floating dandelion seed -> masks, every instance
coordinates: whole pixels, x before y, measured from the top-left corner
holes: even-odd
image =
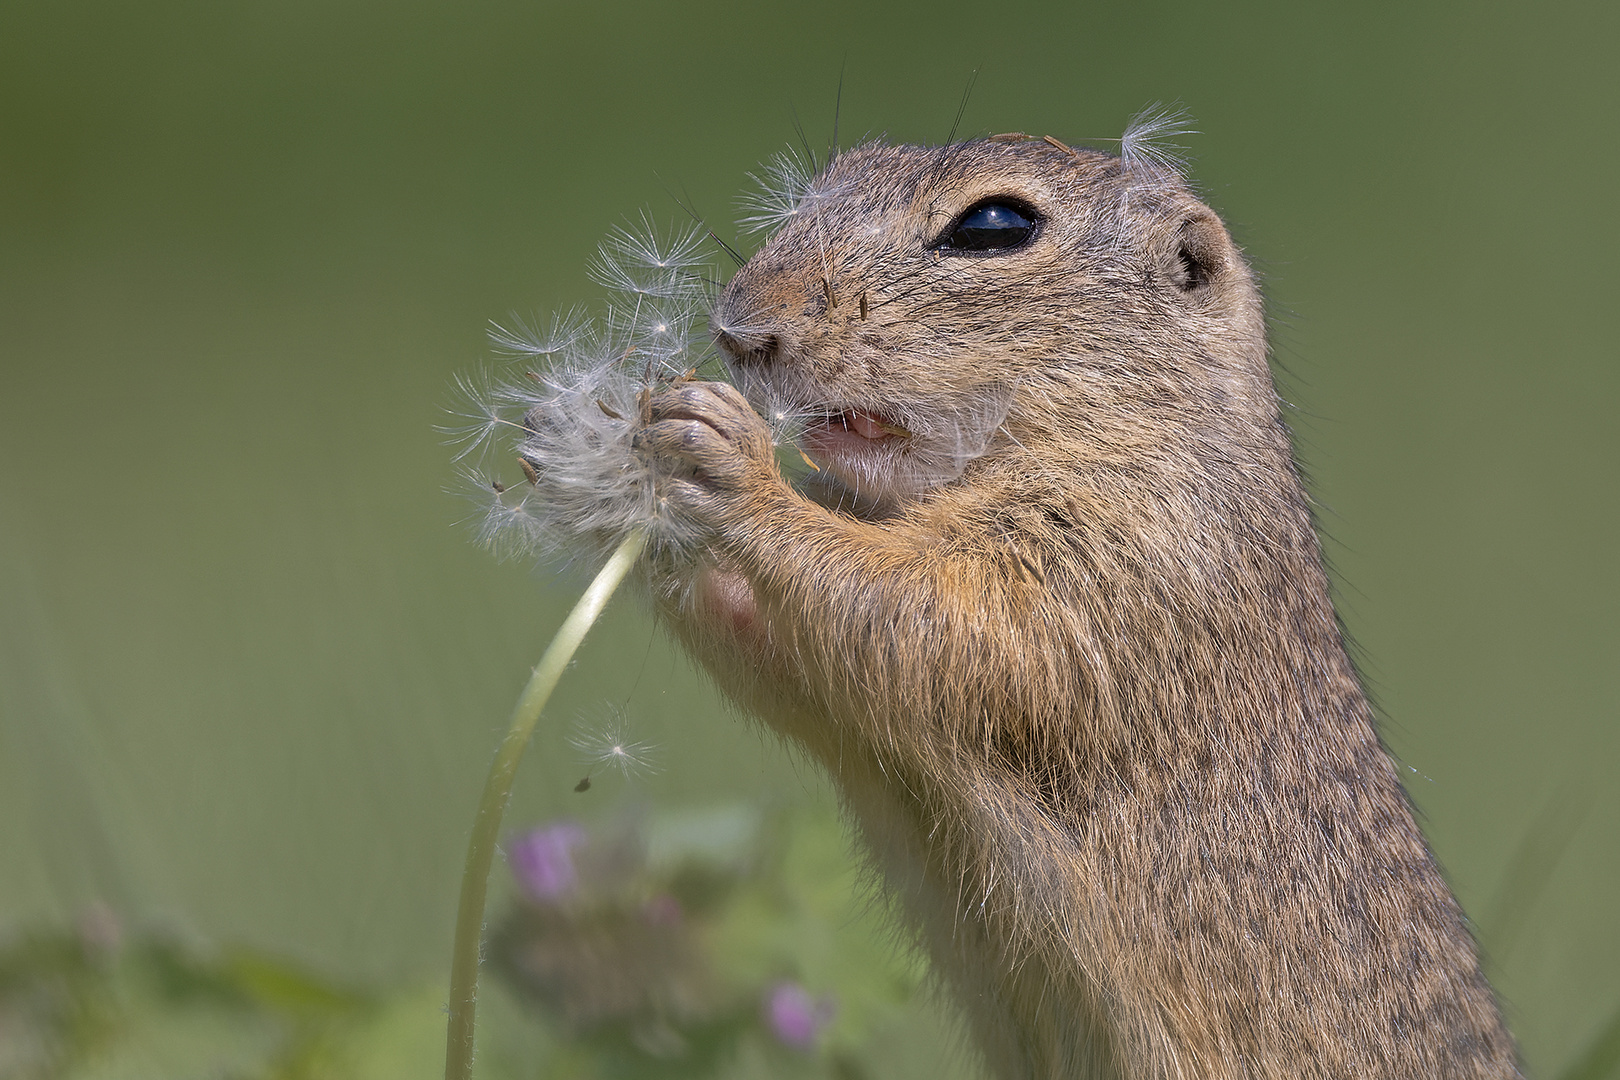
[[[625,776],[657,772],[657,767],[653,760],[658,746],[648,742],[631,740],[624,717],[616,712],[603,723],[592,723],[582,720],[569,740],[590,766],[615,769]]]

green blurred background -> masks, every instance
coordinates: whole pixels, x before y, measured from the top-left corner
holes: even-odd
[[[944,139],[974,70],[963,133],[1021,130],[1078,143],[1113,138],[1152,101],[1182,102],[1196,118],[1193,175],[1265,278],[1280,374],[1324,521],[1345,617],[1435,848],[1477,926],[1531,1070],[1549,1076],[1580,1053],[1620,1006],[1619,602],[1614,254],[1619,7],[1613,4],[925,4],[374,3],[9,3],[0,9],[0,932],[73,921],[94,904],[200,942],[248,944],[356,984],[427,985],[445,968],[461,848],[485,765],[515,694],[578,584],[493,560],[469,542],[441,424],[452,377],[482,362],[487,320],[592,301],[585,264],[605,230],[641,210],[679,222],[673,191],[726,228],[749,171],[797,137],[826,145],[842,71],[841,138]],[[816,774],[725,710],[633,604],[619,604],[585,648],[521,777],[512,821],[741,799],[827,801]],[[581,767],[556,728],[608,697],[626,704],[638,734],[662,745],[658,775],[573,794]]]

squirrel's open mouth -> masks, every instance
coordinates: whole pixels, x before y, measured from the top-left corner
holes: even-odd
[[[853,409],[818,417],[807,424],[802,439],[812,453],[817,450],[835,455],[840,451],[858,451],[870,448],[874,444],[881,444],[908,437],[910,432],[886,417],[862,409]]]

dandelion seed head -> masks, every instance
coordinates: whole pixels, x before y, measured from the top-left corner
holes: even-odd
[[[645,216],[633,226],[615,230],[604,243],[591,271],[614,295],[595,319],[576,309],[544,321],[514,316],[489,331],[494,351],[525,365],[514,377],[498,379],[483,371],[457,380],[456,423],[445,427],[481,509],[475,527],[479,539],[502,556],[533,555],[600,561],[635,527],[650,527],[654,545],[664,550],[685,551],[701,541],[700,529],[671,513],[650,465],[632,446],[644,392],[709,363],[713,353],[705,325],[713,289],[697,229],[658,231]],[[505,482],[496,472],[516,464],[524,479]]]

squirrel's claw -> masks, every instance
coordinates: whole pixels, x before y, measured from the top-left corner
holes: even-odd
[[[646,411],[648,423],[633,437],[635,450],[653,460],[658,470],[671,476],[667,496],[705,517],[704,509],[719,508],[711,498],[696,498],[699,492],[722,495],[741,493],[751,484],[778,477],[768,426],[735,388],[725,383],[695,382],[675,385],[652,395]]]

